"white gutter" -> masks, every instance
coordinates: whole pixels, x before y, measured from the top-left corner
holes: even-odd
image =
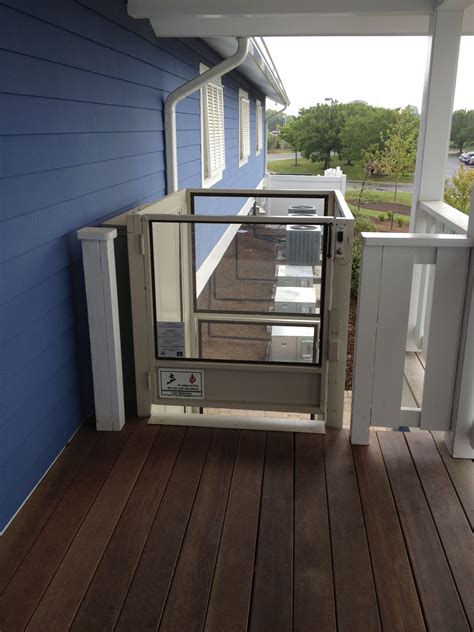
[[[164,111],[165,141],[166,168],[167,174],[167,193],[169,194],[178,190],[177,146],[176,131],[176,107],[179,101],[180,101],[205,85],[212,80],[220,77],[239,66],[244,61],[248,54],[250,45],[250,39],[246,37],[244,38],[237,38],[238,45],[236,53],[220,63],[169,94],[165,102]]]
[[[281,110],[275,111],[269,116],[266,119],[266,120],[267,126],[269,121],[278,115],[284,112],[289,106],[289,104],[285,105],[284,105]]]

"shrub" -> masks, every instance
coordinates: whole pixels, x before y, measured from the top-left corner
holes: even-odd
[[[464,213],[468,214],[469,212],[471,197],[471,191],[474,184],[474,170],[466,169],[463,164],[451,179],[446,180],[445,186],[444,197],[445,202]]]
[[[405,218],[401,216],[398,216],[396,219],[397,224],[400,228],[404,226],[406,222]]]
[[[386,216],[385,213],[380,213],[378,216],[378,218],[380,222],[384,222],[386,220]]]
[[[362,216],[356,218],[354,229],[355,235],[359,236],[361,232],[376,232],[376,228],[373,223],[368,219]]]

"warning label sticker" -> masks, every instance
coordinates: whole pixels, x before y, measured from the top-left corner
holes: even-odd
[[[188,369],[184,370],[180,369],[175,369],[159,368],[159,398],[186,399],[203,399],[204,395],[204,384],[203,371]]]
[[[162,322],[160,321],[156,323],[157,329],[158,351],[158,356],[163,357],[184,358],[184,322]]]

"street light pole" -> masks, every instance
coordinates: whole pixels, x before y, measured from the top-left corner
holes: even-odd
[[[330,137],[330,144],[329,149],[328,164],[327,166],[329,169],[331,160],[332,140],[332,125],[333,109],[333,105],[335,101],[335,99],[331,97],[323,99],[327,102],[330,102],[330,119],[329,123]]]

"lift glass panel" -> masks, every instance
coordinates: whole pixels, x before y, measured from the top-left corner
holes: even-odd
[[[161,404],[198,406],[257,409],[324,414],[327,407],[329,347],[337,356],[338,348],[330,336],[339,336],[334,288],[335,262],[345,265],[344,282],[348,290],[350,281],[347,266],[352,235],[351,217],[337,205],[337,196],[312,192],[224,191],[197,190],[175,195],[176,204],[169,202],[164,213],[159,204],[140,213],[140,223],[134,222],[132,233],[141,231],[145,259],[144,278],[144,310],[148,313],[152,404]],[[198,382],[187,391],[172,388],[177,376]],[[333,312],[329,320],[331,301]]]

